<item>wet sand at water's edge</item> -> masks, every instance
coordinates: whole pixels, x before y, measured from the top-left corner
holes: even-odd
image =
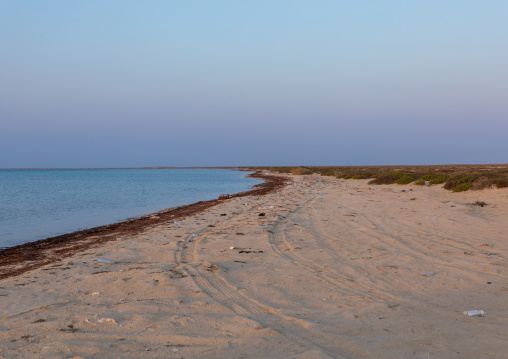
[[[497,189],[453,193],[436,186],[367,185],[367,180],[340,180],[312,175],[283,177],[256,192],[245,193],[223,201],[203,202],[200,209],[178,214],[167,211],[130,222],[132,231],[113,228],[46,244],[42,243],[36,248],[0,253],[0,358],[97,358],[101,357],[200,358],[503,358],[508,350],[508,261],[508,190]],[[476,309],[486,311],[483,316],[467,316],[462,312]],[[487,202],[483,207],[469,205],[477,200]],[[115,260],[114,264],[102,263],[101,257]]]

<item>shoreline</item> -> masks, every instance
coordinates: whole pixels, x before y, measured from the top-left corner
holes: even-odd
[[[19,275],[63,259],[78,252],[96,246],[100,246],[119,237],[133,236],[156,226],[165,224],[170,221],[179,220],[197,214],[217,205],[225,200],[213,199],[215,200],[201,201],[185,205],[165,209],[156,212],[114,223],[90,228],[6,248],[0,250],[0,280]],[[230,199],[245,196],[263,195],[284,187],[287,178],[275,175],[265,174],[261,171],[257,171],[245,177],[260,179],[266,181],[253,186],[251,190],[245,191],[230,195]]]
[[[338,180],[323,175],[280,177],[281,189],[258,196],[237,196],[186,217],[179,222],[167,221],[126,237],[121,237],[69,254],[66,258],[17,276],[0,280],[0,357],[71,358],[123,357],[154,358],[354,358],[471,359],[504,357],[508,334],[506,300],[508,293],[507,271],[508,193],[500,189],[454,193],[437,186],[368,185],[368,180]],[[485,201],[485,207],[470,205],[476,201]],[[484,311],[480,316],[468,316],[471,311]]]

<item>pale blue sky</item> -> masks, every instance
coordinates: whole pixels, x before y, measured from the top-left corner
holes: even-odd
[[[17,167],[233,166],[240,165],[378,165],[401,164],[508,163],[508,2],[499,0],[355,1],[140,1],[80,1],[0,0],[0,168]]]

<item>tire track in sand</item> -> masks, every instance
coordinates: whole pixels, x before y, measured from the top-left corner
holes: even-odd
[[[199,234],[203,234],[208,229],[205,227],[197,232],[197,237],[190,234],[179,244],[175,253],[175,263],[191,276],[198,287],[211,298],[222,304],[238,315],[257,322],[263,326],[272,328],[298,345],[302,345],[309,349],[315,349],[334,358],[342,358],[350,356],[352,352],[368,359],[372,355],[357,348],[346,348],[344,343],[338,344],[336,339],[330,337],[313,329],[309,323],[303,320],[278,313],[272,308],[242,293],[224,278],[214,271],[204,267],[198,260],[197,246],[201,240]],[[238,216],[240,214],[227,217],[226,221]],[[253,208],[247,210],[244,214],[253,210]]]

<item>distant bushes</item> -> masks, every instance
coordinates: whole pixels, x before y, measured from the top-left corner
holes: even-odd
[[[397,172],[390,172],[392,173],[387,173],[381,174],[369,182],[369,184],[395,184],[393,183],[402,184],[408,184],[414,181],[415,180],[411,175],[407,173]]]
[[[425,182],[429,182],[430,185],[440,184],[445,183],[448,178],[449,177],[445,175],[441,175],[437,174],[439,175],[424,175],[418,179],[415,183],[417,185],[425,185]]]
[[[408,184],[414,182],[414,178],[411,175],[405,174],[399,178],[396,182],[398,184],[403,185]]]
[[[291,174],[298,175],[308,175],[313,174],[313,171],[310,169],[306,167],[299,167],[291,170]]]
[[[424,185],[428,182],[429,185],[433,185],[444,184],[444,188],[451,191],[458,192],[469,190],[481,190],[491,188],[504,188],[508,187],[508,165],[441,165],[439,166],[352,166],[334,167],[330,166],[326,167],[303,166],[295,167],[262,167],[257,169],[268,169],[273,172],[284,173],[289,173],[297,175],[309,175],[315,173],[325,176],[333,176],[340,179],[371,179],[368,183],[373,185],[378,184],[398,184],[403,185],[411,183],[418,185]]]
[[[444,184],[444,188],[456,192],[460,192],[470,190],[480,190],[497,187],[498,188],[504,188],[508,187],[508,174],[490,173],[481,174],[475,173],[461,173],[449,175],[440,173],[436,174],[412,174],[401,172],[393,172],[381,174],[369,182],[369,184],[406,184],[413,183],[417,185],[425,185],[427,181],[429,185]]]
[[[473,181],[478,177],[474,174],[467,174],[465,175],[461,174],[457,174],[451,176],[446,182],[444,186],[445,189],[454,191],[455,192],[460,192],[465,191],[471,188],[473,184]]]
[[[291,173],[291,169],[288,167],[276,167],[274,168],[270,168],[271,172],[282,173]]]
[[[352,179],[365,179],[369,178],[365,175],[364,175],[356,174],[358,175],[354,175],[353,174]]]
[[[370,184],[379,184],[377,185],[386,184],[392,184],[394,183],[399,179],[392,174],[381,174],[374,179],[368,182]]]
[[[490,179],[488,177],[482,176],[472,183],[471,189],[474,190],[481,190],[491,188],[495,186],[494,182]]]

